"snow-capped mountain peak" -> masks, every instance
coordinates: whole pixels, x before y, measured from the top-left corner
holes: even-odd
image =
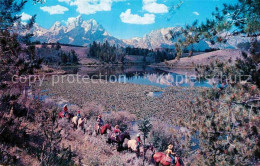
[[[99,24],[98,24],[96,20],[92,19],[91,20],[83,21],[83,22],[81,26],[82,27],[85,29],[85,32],[91,31],[91,33],[95,33],[97,31],[105,31],[103,27]]]
[[[174,44],[177,39],[173,40],[170,39],[170,31],[175,32],[179,32],[181,29],[181,27],[172,27],[155,30],[147,34],[142,37],[135,37],[130,39],[122,40],[116,38],[110,35],[95,19],[85,20],[80,15],[76,17],[71,17],[66,21],[66,25],[62,25],[61,22],[56,21],[50,29],[41,28],[38,24],[34,24],[34,27],[29,32],[34,34],[33,40],[38,40],[42,42],[52,43],[57,42],[68,44],[79,45],[85,46],[90,44],[94,41],[103,43],[103,42],[107,41],[111,44],[115,45],[126,46],[128,45],[141,48],[155,49],[160,48],[174,48]],[[217,44],[213,46],[208,42],[203,40],[193,45],[193,49],[203,51],[210,48],[236,48],[237,44],[243,42],[247,42],[250,40],[247,38],[243,38],[236,36],[228,40],[228,42],[224,45],[219,45]]]
[[[170,39],[169,41],[170,30],[173,31],[179,31],[180,29],[180,27],[171,27],[167,28],[164,28],[156,30],[154,30],[148,34],[141,38],[140,37],[136,37],[131,39],[123,40],[126,43],[130,45],[132,45],[136,47],[144,48],[148,48],[152,49],[164,47],[170,47],[174,44],[173,43]]]
[[[61,23],[58,21],[56,21],[50,29],[50,31],[59,31],[62,27]]]
[[[42,42],[46,42],[50,43],[57,42],[68,44],[81,45],[85,46],[90,44],[94,41],[99,42],[103,42],[107,41],[113,44],[124,46],[125,44],[120,40],[114,37],[109,35],[109,34],[97,21],[93,19],[87,20],[83,20],[83,19],[80,15],[76,17],[71,17],[66,21],[66,25],[63,26],[59,21],[55,22],[49,30],[42,28],[36,24],[34,26],[33,31],[34,35],[33,40],[38,40]]]
[[[67,27],[70,28],[74,28],[81,25],[83,21],[82,16],[80,15],[76,17],[72,17],[68,18],[67,23]]]

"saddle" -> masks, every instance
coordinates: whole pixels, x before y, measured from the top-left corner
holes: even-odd
[[[171,163],[172,161],[171,157],[167,156],[165,157],[165,161]]]
[[[112,132],[111,137],[116,138],[116,134],[114,132],[113,134]]]
[[[113,137],[116,141],[120,141],[119,140],[118,136],[120,136],[115,134],[117,133],[112,133],[111,136],[112,139]]]

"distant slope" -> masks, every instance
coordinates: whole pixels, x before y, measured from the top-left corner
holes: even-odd
[[[82,47],[66,46],[61,46],[61,48],[63,51],[67,51],[68,52],[73,49],[74,51],[75,49],[76,55],[77,53],[79,60],[80,58],[80,62],[78,63],[85,65],[96,64],[100,64],[100,61],[94,58],[88,57],[87,57],[89,50],[89,48],[87,47]]]
[[[167,67],[166,63],[169,66],[175,68],[193,68],[193,64],[198,64],[207,65],[214,61],[218,59],[219,60],[223,62],[227,62],[230,58],[231,59],[233,64],[237,58],[241,58],[242,56],[242,52],[241,50],[231,49],[228,49],[224,50],[220,50],[207,53],[205,53],[191,57],[185,57],[180,59],[179,61],[173,60],[156,64],[151,65],[153,66],[160,67]]]
[[[74,50],[78,56],[79,60],[80,60],[79,63],[82,64],[86,65],[95,64],[99,64],[100,62],[100,61],[94,58],[88,57],[87,57],[89,50],[89,48],[87,47],[83,47],[71,46],[67,46],[61,45],[61,50],[65,52],[71,52],[69,51]],[[40,48],[43,46],[39,44],[35,46],[38,48]],[[51,45],[46,46],[49,47],[51,47]],[[47,56],[49,56],[48,54]]]

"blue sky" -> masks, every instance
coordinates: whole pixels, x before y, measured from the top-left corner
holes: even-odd
[[[121,39],[126,39],[134,37],[141,37],[150,32],[157,29],[176,26],[182,26],[191,23],[195,20],[203,21],[206,18],[210,18],[216,6],[221,7],[223,3],[234,3],[238,0],[182,0],[183,2],[180,8],[172,12],[170,10],[173,6],[178,4],[180,0],[47,0],[47,3],[32,5],[30,0],[26,5],[23,11],[23,20],[27,19],[32,15],[37,14],[36,22],[41,26],[48,29],[52,26],[55,21],[59,21],[65,24],[68,18],[80,15],[86,20],[90,19],[94,19],[106,29],[111,35]]]

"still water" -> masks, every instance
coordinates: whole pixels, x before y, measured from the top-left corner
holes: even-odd
[[[164,88],[170,86],[193,87],[212,87],[211,83],[207,81],[199,81],[192,77],[180,74],[165,71],[147,66],[136,66],[133,65],[129,66],[115,66],[103,67],[99,66],[95,67],[84,66],[70,67],[71,66],[61,68],[69,74],[78,74],[82,76],[87,76],[94,79],[105,79],[111,81],[115,81],[128,83],[148,85],[156,86]]]

